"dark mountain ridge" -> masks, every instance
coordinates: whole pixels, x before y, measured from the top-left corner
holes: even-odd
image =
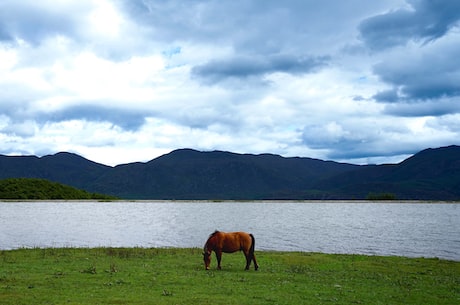
[[[0,179],[11,178],[39,178],[57,182],[85,190],[89,188],[94,180],[101,176],[106,171],[111,169],[111,167],[88,160],[76,154],[64,152],[60,152],[53,155],[47,155],[42,157],[30,156],[8,156],[0,155]]]
[[[94,162],[77,155],[63,152],[42,157],[28,156],[0,156],[0,179],[24,177],[29,178],[41,178],[73,186],[91,192],[108,194],[127,199],[319,199],[365,199],[369,193],[392,193],[399,199],[444,200],[460,200],[460,146],[450,146],[424,150],[398,164],[372,165],[357,165],[307,158],[293,157],[287,158],[271,154],[240,154],[222,151],[202,152],[190,149],[179,149],[144,163],[138,162],[111,167]]]
[[[456,200],[460,199],[460,146],[449,146],[433,149],[429,148],[419,152],[398,164],[387,164],[375,166],[370,165],[364,166],[359,171],[351,171],[325,180],[319,181],[317,187],[328,190],[340,197],[343,196],[348,197],[363,198],[369,193],[386,192],[396,194],[399,199],[413,199],[428,200],[433,199]]]

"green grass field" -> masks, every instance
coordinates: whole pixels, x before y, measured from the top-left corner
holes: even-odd
[[[61,249],[24,249],[0,252],[0,304],[460,304],[460,262],[433,259],[352,255],[338,255],[311,253],[255,251],[260,267],[259,271],[244,271],[244,256],[240,253],[223,255],[222,270],[217,272],[214,255],[210,271],[205,272],[200,249],[179,249],[107,248],[85,249],[65,248]]]

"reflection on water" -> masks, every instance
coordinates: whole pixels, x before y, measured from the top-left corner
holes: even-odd
[[[140,202],[0,202],[0,249],[10,249],[22,247],[96,247],[100,246],[127,247],[202,247],[209,234],[216,229],[224,231],[248,231],[256,236],[256,249],[338,253],[349,253],[435,257],[460,260],[460,205],[447,203],[419,203],[330,202]]]

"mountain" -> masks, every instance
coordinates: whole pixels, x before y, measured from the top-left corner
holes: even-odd
[[[0,156],[0,179],[17,177],[40,178],[65,184],[91,192],[108,194],[127,199],[210,199],[214,200],[227,199],[364,199],[371,193],[377,194],[390,193],[399,199],[444,200],[460,200],[460,145],[424,150],[398,164],[372,165],[357,165],[299,157],[287,158],[271,154],[239,154],[221,151],[204,152],[188,149],[176,150],[145,163],[136,162],[111,167],[96,163],[71,153],[60,153],[39,158],[34,156]]]
[[[124,190],[117,196],[129,198],[196,199],[257,199],[290,197],[302,190],[308,189],[315,180],[331,177],[358,167],[354,165],[329,162],[306,158],[284,158],[276,155],[266,154],[259,155],[241,154],[220,151],[206,152],[200,152],[188,149],[181,149],[162,156],[144,164],[140,163],[118,166],[95,182],[99,191],[110,194],[116,190]]]
[[[94,162],[72,153],[61,152],[54,155],[48,155],[40,158],[35,156],[8,156],[0,155],[0,179],[11,178],[39,178],[53,181],[85,190],[90,189],[94,180],[95,180],[106,172],[111,170],[111,167]]]
[[[390,164],[375,166],[364,166],[360,171],[352,171],[318,182],[317,187],[321,189],[327,190],[337,197],[358,198],[363,198],[370,193],[393,193],[400,199],[429,200],[433,199],[454,200],[460,200],[460,146],[450,146],[434,149],[428,149],[421,151],[398,164]]]

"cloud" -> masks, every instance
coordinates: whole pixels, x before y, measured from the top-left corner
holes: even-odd
[[[428,126],[434,130],[442,130],[447,133],[454,135],[458,134],[460,131],[460,114],[456,113],[458,114],[451,114],[440,117],[431,118],[426,122],[427,126]]]
[[[300,57],[289,55],[272,55],[268,56],[239,56],[222,60],[214,60],[198,66],[193,67],[191,72],[195,76],[213,81],[217,81],[228,78],[248,78],[256,76],[262,76],[267,74],[281,72],[279,73],[299,74],[310,73],[323,66],[327,63],[327,57]]]
[[[0,131],[24,135],[33,135],[35,128],[31,128],[32,125],[37,127],[52,123],[79,120],[97,122],[106,122],[119,127],[124,130],[131,131],[138,130],[145,122],[146,117],[150,116],[154,113],[143,110],[117,108],[109,106],[104,106],[86,102],[87,104],[82,104],[51,110],[29,111],[30,103],[24,103],[22,107],[0,107],[0,111],[8,123]]]
[[[59,35],[68,36],[74,36],[79,30],[79,25],[82,21],[83,16],[87,13],[90,8],[90,1],[66,2],[58,2],[46,0],[42,1],[35,1],[29,0],[17,2],[17,1],[5,0],[0,5],[0,26],[2,35],[0,35],[1,39],[8,42],[17,42],[24,41],[34,45],[38,45],[47,37]],[[27,22],[22,21],[27,20]]]
[[[302,132],[302,141],[311,148],[322,150],[327,157],[333,160],[353,160],[357,163],[366,163],[383,162],[391,162],[400,161],[415,151],[430,147],[439,147],[448,139],[452,140],[452,136],[457,132],[446,128],[440,130],[440,126],[449,126],[454,119],[436,118],[393,118],[388,116],[378,120],[367,118],[358,122],[354,122],[348,118],[339,122],[334,121],[313,125],[306,125]],[[400,160],[388,158],[392,156],[399,156]],[[395,143],[404,143],[404,145],[395,146]]]
[[[205,150],[226,150],[244,153],[274,153],[286,156],[303,156],[359,163],[397,161],[420,149],[458,143],[460,133],[455,123],[458,118],[460,32],[458,26],[457,2],[446,1],[364,0],[284,1],[266,0],[206,1],[111,0],[25,1],[0,0],[0,153],[44,154],[64,150],[72,151],[99,162],[112,165],[134,161],[145,161],[177,148],[187,147]]]
[[[230,47],[237,54],[252,56],[256,55],[287,54],[310,54],[314,56],[320,56],[328,53],[338,46],[337,42],[344,43],[349,42],[355,37],[354,28],[359,20],[356,16],[365,16],[388,5],[388,3],[371,3],[360,0],[351,0],[344,2],[333,0],[323,0],[320,4],[314,1],[288,0],[282,2],[271,0],[262,1],[250,0],[220,1],[189,1],[185,3],[179,0],[174,0],[163,2],[152,0],[125,0],[120,2],[119,6],[126,17],[134,21],[145,36],[153,40],[170,43],[184,42],[200,44],[208,46]]]
[[[378,93],[373,96],[374,99],[380,102],[387,103],[393,103],[398,101],[399,99],[399,95],[396,89],[389,89],[391,90],[386,90],[378,92]]]
[[[58,111],[45,114],[39,119],[44,122],[58,122],[74,120],[81,120],[97,122],[110,122],[113,126],[118,126],[124,130],[133,131],[137,130],[145,123],[145,119],[148,114],[144,110],[143,112],[127,109],[119,109],[107,106],[83,105],[77,105],[68,107]]]
[[[458,98],[441,98],[443,99],[430,100],[414,103],[409,101],[407,102],[401,102],[389,104],[385,106],[384,113],[395,116],[415,117],[436,116],[442,116],[456,113],[460,113],[460,105],[458,102]]]
[[[386,13],[368,18],[361,23],[359,29],[363,40],[369,47],[375,50],[379,50],[400,45],[404,45],[412,40],[426,42],[434,40],[443,36],[454,27],[459,26],[460,14],[460,2],[456,0],[413,0],[408,1],[409,7],[397,9]]]
[[[421,48],[414,45],[405,49],[405,52],[390,55],[373,68],[374,73],[391,88],[376,93],[373,97],[376,101],[384,103],[401,103],[401,105],[388,105],[387,110],[391,114],[410,115],[442,115],[458,111],[456,99],[460,98],[460,62],[453,60],[460,51],[460,33],[455,32],[447,35]]]

